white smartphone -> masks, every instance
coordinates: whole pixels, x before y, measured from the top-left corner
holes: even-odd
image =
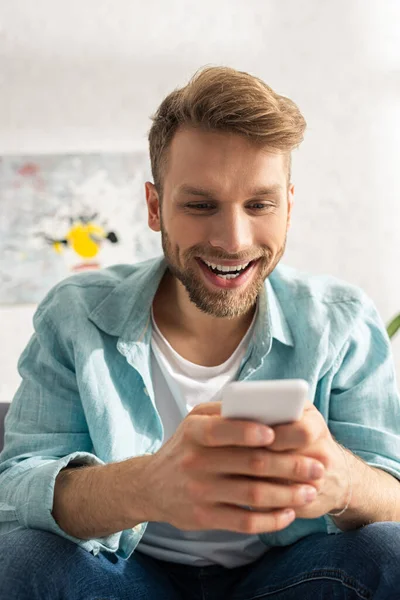
[[[309,393],[309,386],[306,380],[300,379],[286,379],[282,380],[242,381],[231,382],[222,389],[222,399],[221,416],[225,418],[232,418],[256,421],[270,426],[290,423],[300,419]]]

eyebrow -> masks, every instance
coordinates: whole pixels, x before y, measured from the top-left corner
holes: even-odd
[[[206,197],[212,199],[216,197],[215,191],[206,189],[201,187],[194,187],[186,184],[182,184],[178,189],[178,193],[183,193],[196,196]],[[259,196],[263,196],[268,195],[282,191],[282,186],[279,184],[275,184],[265,187],[257,188],[251,191],[249,197],[253,198]]]

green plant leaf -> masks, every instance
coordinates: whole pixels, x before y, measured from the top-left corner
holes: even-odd
[[[392,338],[397,332],[400,328],[400,314],[399,314],[388,324],[387,329],[387,331],[390,338]]]

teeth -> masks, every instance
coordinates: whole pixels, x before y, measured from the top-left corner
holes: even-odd
[[[233,274],[217,275],[221,278],[226,279],[231,279],[236,278],[241,274],[237,273],[239,274]]]
[[[249,262],[241,265],[233,266],[227,266],[215,264],[209,262],[205,260],[204,261],[206,265],[214,269],[216,269],[222,272],[227,272],[225,273],[233,272],[245,269],[248,266]]]

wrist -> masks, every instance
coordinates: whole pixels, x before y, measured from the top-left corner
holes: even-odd
[[[152,458],[151,454],[141,456],[132,458],[126,461],[126,468],[124,474],[124,491],[123,496],[125,508],[124,511],[130,521],[133,525],[154,520],[152,517],[152,495],[149,486],[150,481],[148,476],[149,470],[149,465]]]
[[[347,482],[343,485],[339,486],[343,491],[338,501],[338,505],[331,509],[332,510],[326,514],[336,517],[343,515],[349,508],[351,503],[353,491],[352,471],[351,467],[350,458],[349,454],[345,448],[338,444],[341,451],[342,457],[344,461],[345,465],[344,469],[342,470],[343,476],[341,479],[342,482]]]

